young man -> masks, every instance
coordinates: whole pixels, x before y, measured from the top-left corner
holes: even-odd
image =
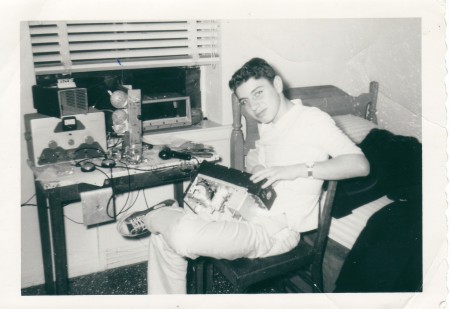
[[[264,188],[272,184],[277,193],[277,197],[270,211],[265,212],[250,221],[242,221],[209,217],[201,213],[195,214],[177,206],[173,200],[165,201],[148,210],[131,214],[119,222],[118,228],[122,235],[128,236],[147,231],[151,231],[148,276],[149,293],[155,294],[170,293],[186,293],[186,285],[187,257],[194,259],[200,256],[207,256],[220,259],[253,258],[264,257],[281,254],[295,248],[300,238],[300,233],[317,228],[318,221],[318,201],[323,180],[332,180],[363,176],[369,174],[369,164],[360,149],[356,146],[337,128],[329,115],[316,108],[303,106],[300,101],[290,101],[283,94],[283,80],[264,59],[254,58],[247,62],[233,76],[229,83],[230,88],[249,114],[259,122],[260,139],[256,144],[256,149],[250,151],[247,157],[247,168],[253,175],[250,180],[257,182],[267,178]]]

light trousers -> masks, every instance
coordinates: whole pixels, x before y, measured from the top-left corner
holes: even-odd
[[[281,254],[291,250],[299,243],[300,234],[288,228],[284,216],[273,217],[269,216],[262,216],[250,222],[227,218],[216,217],[203,214],[194,214],[179,207],[165,207],[149,213],[146,217],[146,222],[151,232],[149,250],[148,273],[148,294],[186,294],[187,257],[193,259],[202,256],[231,260],[242,257],[251,258],[266,257]]]

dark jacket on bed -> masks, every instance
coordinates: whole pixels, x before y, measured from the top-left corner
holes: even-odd
[[[345,261],[337,281],[335,292],[413,292],[422,291],[422,147],[416,138],[395,135],[385,130],[373,129],[360,145],[371,165],[371,174],[367,177],[348,181],[342,185],[338,213],[343,214],[373,199],[386,195],[394,201],[373,215],[368,221],[366,226],[356,241]],[[346,196],[350,202],[348,207],[344,206]]]
[[[333,208],[333,217],[339,218],[349,214],[356,208],[381,197],[387,195],[394,200],[415,200],[421,198],[422,180],[422,147],[420,142],[416,138],[396,135],[386,130],[380,129],[372,129],[363,141],[358,145],[361,149],[369,161],[371,170],[368,176],[339,181]]]

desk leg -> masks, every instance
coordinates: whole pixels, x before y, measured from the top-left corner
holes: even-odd
[[[180,207],[183,207],[183,197],[184,193],[183,186],[183,182],[177,182],[175,183],[174,184],[174,197],[175,199],[178,203]]]
[[[47,295],[53,295],[55,292],[53,280],[53,268],[51,246],[50,234],[48,218],[47,201],[45,196],[40,185],[35,181],[35,188],[37,203],[41,244],[44,272],[45,286],[45,290]]]
[[[61,203],[60,190],[57,188],[50,192],[49,197],[50,211],[53,245],[55,266],[56,288],[57,295],[64,295],[68,293],[68,273],[65,233],[64,221],[63,206]]]

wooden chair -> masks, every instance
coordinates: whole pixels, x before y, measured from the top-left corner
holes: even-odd
[[[320,218],[319,225],[315,239],[312,237],[303,237],[297,247],[287,253],[271,257],[252,259],[242,258],[230,261],[208,258],[204,258],[197,267],[198,274],[204,274],[204,286],[201,277],[197,277],[197,293],[211,293],[212,289],[213,275],[213,267],[220,271],[233,286],[233,293],[245,293],[250,286],[257,283],[286,274],[294,273],[302,278],[305,283],[312,288],[308,290],[302,292],[323,292],[322,262],[329,229],[331,221],[331,212],[337,181],[329,181],[326,187],[326,195]]]
[[[196,293],[211,293],[213,278],[213,267],[222,273],[232,285],[234,293],[244,293],[251,285],[287,274],[294,274],[300,277],[307,288],[302,292],[323,292],[323,281],[322,264],[330,226],[332,207],[338,181],[327,181],[324,185],[325,198],[320,213],[318,230],[313,235],[303,236],[296,248],[287,253],[272,257],[252,259],[242,258],[231,261],[227,260],[207,258],[200,258],[195,264],[194,269],[196,285]],[[333,115],[351,114],[376,122],[376,107],[378,83],[372,81],[369,92],[356,97],[351,96],[334,86],[318,86],[287,89],[284,94],[290,99],[301,98],[304,105],[315,106]],[[245,110],[240,107],[237,99],[233,94],[232,98],[233,110],[233,129],[231,139],[231,166],[244,171],[244,158],[250,148],[254,148],[254,143],[259,137],[257,127],[257,123],[245,114]],[[242,115],[246,120],[246,137],[245,141],[242,129]]]

